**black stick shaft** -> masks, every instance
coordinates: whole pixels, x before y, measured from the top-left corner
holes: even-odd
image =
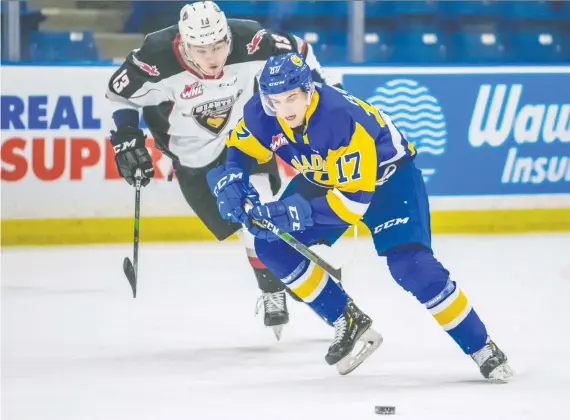
[[[294,237],[289,233],[284,231],[266,220],[255,220],[256,223],[269,230],[309,260],[322,268],[333,277],[339,281],[342,281],[341,269],[335,268],[305,245]]]
[[[342,269],[335,268],[304,244],[298,240],[289,233],[284,231],[267,220],[260,220],[250,217],[250,221],[255,224],[270,231],[302,255],[315,264],[323,269],[329,274],[340,282],[342,281]],[[252,201],[246,200],[245,209],[247,211],[253,207]]]
[[[135,206],[134,231],[133,254],[133,263],[135,275],[135,279],[138,279],[138,260],[139,238],[139,232],[140,210],[140,201],[141,183],[141,179],[140,168],[137,172],[135,179]]]
[[[140,198],[142,173],[140,169],[137,169],[135,176],[135,207],[134,228],[133,251],[133,257],[134,265],[128,257],[125,257],[123,264],[123,271],[129,282],[133,293],[133,298],[136,298],[137,291],[138,269],[138,258],[139,236],[140,205]]]

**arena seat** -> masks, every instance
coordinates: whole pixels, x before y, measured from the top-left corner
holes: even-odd
[[[450,58],[454,61],[468,63],[495,63],[505,61],[509,61],[509,55],[508,55],[504,37],[502,34],[495,32],[459,32],[451,35],[452,42]]]
[[[546,31],[536,32],[527,31],[521,32],[515,32],[510,35],[510,42],[511,56],[514,61],[530,63],[541,62],[547,63],[552,62],[561,62],[568,61],[570,54],[568,50],[568,46],[564,41],[562,33],[551,29]]]
[[[94,37],[91,31],[78,32],[56,31],[44,32],[40,30],[32,34],[29,49],[30,60],[37,61],[95,61],[99,59]]]
[[[393,55],[393,60],[399,62],[406,63],[410,62],[427,63],[447,62],[447,54],[446,35],[431,28],[427,27],[426,28],[409,31],[396,32],[392,33],[392,41],[394,50]]]

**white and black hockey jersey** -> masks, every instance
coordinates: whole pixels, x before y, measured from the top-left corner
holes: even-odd
[[[263,69],[267,58],[295,50],[305,57],[313,72],[315,82],[327,82],[310,45],[298,37],[264,29],[257,21],[230,19],[228,21],[232,37],[232,49],[221,74],[214,78],[204,78],[189,67],[181,56],[179,48],[180,38],[177,25],[147,35],[141,48],[130,53],[120,68],[113,75],[108,84],[107,98],[113,102],[115,110],[127,108],[142,109],[145,120],[159,148],[167,148],[177,156],[182,165],[197,168],[206,166],[219,156],[225,146],[224,140],[228,131],[234,127],[242,116],[244,106],[257,89],[256,75]]]

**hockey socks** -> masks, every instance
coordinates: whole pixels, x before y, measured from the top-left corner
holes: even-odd
[[[450,280],[449,271],[436,259],[431,251],[424,247],[411,245],[390,250],[386,255],[389,268],[394,279],[406,290],[414,295],[419,302],[425,305],[435,319],[443,328],[457,343],[465,353],[470,354],[480,349],[484,346],[487,336],[485,325],[481,321],[464,294],[454,281]]]
[[[485,344],[487,337],[487,332],[485,326],[480,319],[463,292],[453,281],[448,280],[447,284],[439,294],[424,304],[435,319],[442,327],[455,341],[466,354],[470,354],[482,348]]]
[[[294,293],[331,325],[343,312],[348,297],[344,291],[322,268],[307,260],[303,260],[291,274],[282,280],[290,289]]]

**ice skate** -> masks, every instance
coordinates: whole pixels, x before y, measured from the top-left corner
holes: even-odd
[[[481,349],[471,355],[472,359],[476,362],[480,369],[482,375],[490,382],[505,383],[514,376],[514,371],[507,363],[507,357],[488,336],[485,346]]]
[[[280,291],[272,293],[264,292],[259,299],[256,314],[258,313],[260,307],[263,306],[264,310],[264,323],[266,327],[271,327],[277,340],[279,341],[281,337],[283,326],[289,322],[289,316],[287,307],[285,291]]]
[[[382,336],[377,332],[371,328],[372,321],[368,316],[358,309],[350,299],[346,305],[343,313],[333,324],[335,331],[335,335],[334,340],[325,357],[326,362],[331,365],[336,365],[338,371],[341,375],[345,375],[351,372],[355,369],[363,362],[379,347],[383,340]],[[362,345],[358,351],[354,351],[358,344]]]

